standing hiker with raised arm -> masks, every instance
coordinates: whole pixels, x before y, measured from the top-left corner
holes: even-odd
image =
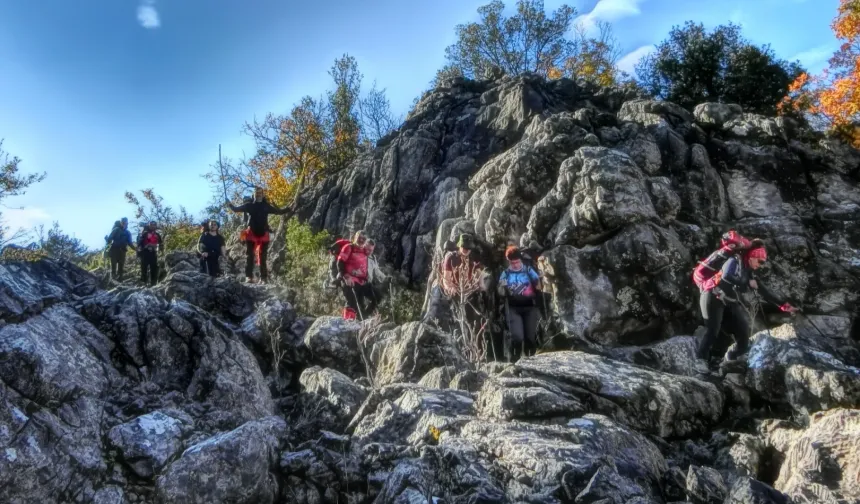
[[[291,210],[287,207],[280,209],[270,204],[265,197],[263,189],[257,186],[254,193],[254,201],[236,207],[227,201],[227,205],[230,210],[237,213],[247,213],[249,220],[249,225],[242,233],[241,238],[246,244],[246,264],[245,269],[246,281],[250,283],[254,282],[254,269],[255,259],[260,268],[260,282],[265,284],[268,280],[267,256],[270,239],[270,229],[268,223],[268,218],[270,214],[285,215]]]
[[[150,221],[148,225],[140,234],[137,241],[137,247],[141,260],[141,281],[145,284],[147,281],[147,272],[149,272],[150,282],[150,286],[155,286],[158,281],[158,269],[157,256],[161,248],[163,241],[161,236],[156,230],[158,224],[154,221]]]
[[[119,226],[114,226],[106,241],[109,246],[108,254],[110,258],[111,266],[111,278],[117,281],[121,281],[123,275],[126,257],[128,249],[135,250],[135,245],[130,232],[128,230],[128,219],[124,216],[119,222]]]

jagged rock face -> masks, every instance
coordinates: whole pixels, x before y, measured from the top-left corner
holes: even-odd
[[[730,227],[767,241],[771,261],[762,277],[777,295],[819,313],[853,318],[860,290],[860,236],[857,224],[860,211],[860,152],[813,135],[790,120],[748,114],[731,104],[702,104],[691,113],[671,103],[650,101],[616,91],[604,96],[564,80],[548,82],[529,76],[478,82],[454,81],[427,94],[403,127],[343,173],[306,192],[299,201],[299,214],[314,226],[344,233],[363,227],[384,243],[384,256],[417,282],[426,280],[433,250],[452,235],[451,219],[472,231],[498,255],[506,244],[538,243],[547,259],[545,266],[560,282],[552,286],[557,316],[573,342],[588,339],[601,344],[640,344],[693,330],[700,317],[690,274],[695,262],[715,248],[717,235]]]

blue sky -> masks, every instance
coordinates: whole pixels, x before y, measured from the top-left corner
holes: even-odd
[[[335,58],[347,52],[357,59],[368,86],[374,79],[386,89],[396,113],[405,113],[444,62],[444,48],[453,42],[455,24],[477,19],[476,9],[488,0],[319,0],[312,2],[281,0],[83,0],[0,0],[0,138],[5,138],[4,150],[21,158],[23,171],[46,171],[49,177],[22,196],[7,200],[3,212],[6,223],[14,228],[59,222],[62,228],[92,246],[101,246],[112,222],[122,216],[134,217],[123,192],[152,187],[174,206],[183,205],[196,214],[210,199],[209,189],[201,176],[216,159],[220,142],[225,156],[238,157],[251,146],[239,130],[244,122],[269,112],[284,112],[303,95],[319,96],[330,84],[327,72]],[[839,0],[592,0],[570,3],[582,14],[581,22],[599,19],[611,21],[625,55],[618,64],[627,70],[674,26],[690,19],[714,26],[730,21],[743,25],[745,36],[757,44],[769,43],[780,57],[799,60],[812,70],[820,70],[838,44],[829,29]],[[544,0],[549,11],[565,2]]]

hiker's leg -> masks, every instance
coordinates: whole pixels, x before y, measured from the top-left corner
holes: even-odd
[[[518,308],[510,307],[506,318],[510,334],[511,353],[512,357],[520,355],[524,340],[524,326],[523,315]]]
[[[211,254],[207,257],[206,262],[208,273],[211,277],[217,277],[219,273],[219,256],[215,254]]]
[[[159,277],[158,257],[156,251],[152,251],[152,256],[150,268],[151,268],[150,274],[151,276],[151,285],[154,286],[158,283]]]
[[[268,281],[268,276],[267,259],[268,251],[270,243],[266,242],[261,245],[260,256],[260,271],[261,281]]]
[[[119,261],[119,256],[116,249],[112,248],[109,251],[109,256],[111,267],[111,279],[116,279],[118,269]]]
[[[246,243],[246,254],[245,277],[253,279],[254,275],[255,254],[254,245],[249,239]]]
[[[358,315],[358,303],[355,292],[353,287],[348,286],[344,285],[342,289],[346,302],[347,307],[353,309]]]
[[[199,259],[200,271],[202,273],[207,273],[207,267],[208,263],[207,259],[200,255]]]
[[[368,282],[361,286],[361,293],[365,299],[362,301],[366,302],[366,307],[362,309],[366,317],[371,317],[378,307],[376,292],[371,284]]]
[[[706,332],[699,344],[696,354],[698,358],[707,360],[710,356],[710,351],[718,336],[721,327],[725,305],[713,295],[711,291],[706,291],[700,294],[700,308],[704,321]]]
[[[537,334],[541,313],[539,308],[537,306],[526,309],[522,314],[524,334],[525,354],[526,356],[533,355],[537,347]]]
[[[731,303],[731,306],[726,307],[729,316],[727,321],[730,322],[729,331],[735,342],[734,348],[727,353],[725,357],[729,361],[734,360],[747,352],[749,348],[750,332],[750,324],[748,314],[746,308],[737,303]]]
[[[121,281],[124,273],[124,269],[126,258],[126,249],[120,249],[118,257],[118,264],[117,279]]]
[[[149,262],[147,252],[143,251],[144,252],[140,252],[139,259],[140,257],[141,281],[142,283],[146,284],[148,278]]]

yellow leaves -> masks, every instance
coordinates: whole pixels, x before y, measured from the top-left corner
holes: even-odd
[[[860,67],[860,54],[856,45],[860,32],[860,0],[841,0],[837,16],[831,25],[836,36],[844,41],[839,50],[830,61],[830,67],[819,76],[800,75],[790,86],[788,94],[777,107],[780,113],[798,112],[811,114],[813,118],[826,125],[830,133],[841,138],[855,147],[860,148]]]
[[[547,73],[547,78],[551,80],[555,80],[560,79],[563,75],[562,71],[556,67],[552,66],[554,67],[550,67]]]
[[[440,438],[441,434],[441,430],[434,426],[435,425],[430,425],[428,429],[428,431],[430,435],[434,442],[438,442]]]

